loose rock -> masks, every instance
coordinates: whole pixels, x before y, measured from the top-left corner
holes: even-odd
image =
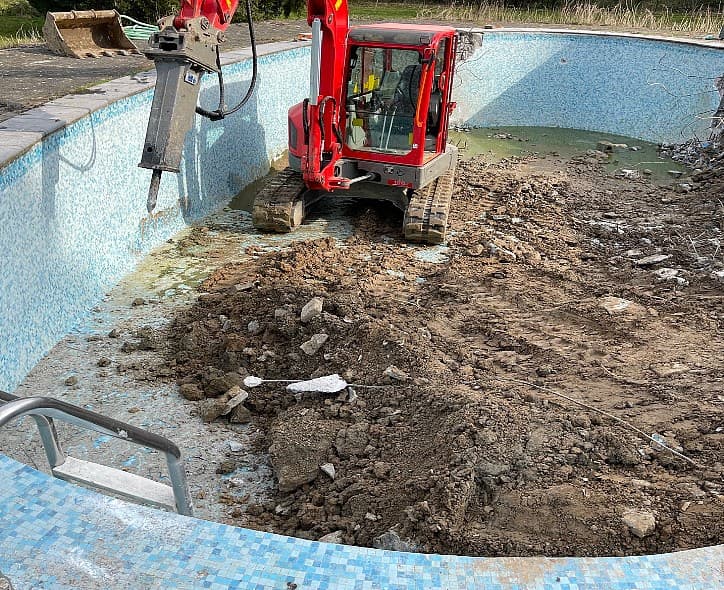
[[[301,311],[301,315],[300,316],[301,322],[306,323],[312,319],[318,316],[322,313],[323,305],[323,299],[319,297],[314,297],[309,301],[305,304]]]
[[[647,511],[635,510],[631,509],[623,513],[622,520],[624,523],[634,535],[640,538],[643,538],[653,533],[656,527],[656,523],[654,515]]]
[[[302,344],[300,348],[303,352],[309,356],[315,355],[329,338],[328,334],[321,333],[314,335],[307,341]]]

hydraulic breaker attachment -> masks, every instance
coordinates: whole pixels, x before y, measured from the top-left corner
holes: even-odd
[[[203,73],[219,71],[217,49],[221,32],[210,26],[208,20],[204,17],[186,21],[184,30],[178,30],[173,25],[173,16],[161,22],[161,30],[153,35],[149,41],[150,47],[143,53],[155,62],[157,78],[140,166],[154,170],[147,200],[147,208],[150,214],[155,207],[162,171],[179,172],[185,138],[193,124]]]
[[[119,13],[114,10],[85,10],[83,11],[57,12],[48,12],[43,29],[43,34],[49,49],[55,53],[77,58],[123,55],[139,52],[125,34],[121,24]]]

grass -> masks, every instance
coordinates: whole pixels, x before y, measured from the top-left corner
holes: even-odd
[[[717,34],[724,25],[724,13],[706,9],[677,13],[667,10],[656,12],[631,4],[621,4],[611,7],[604,7],[589,3],[570,3],[556,9],[522,8],[508,6],[503,2],[486,0],[475,3],[453,3],[446,7],[429,5],[417,13],[422,18],[448,20],[460,20],[482,24],[495,23],[533,23],[540,24],[598,26],[614,29],[627,29],[702,34]]]
[[[350,0],[350,12],[353,19],[391,22],[415,19],[441,21],[462,21],[480,24],[504,23],[562,25],[601,27],[620,30],[638,30],[693,34],[717,34],[724,25],[724,13],[705,9],[693,9],[687,12],[655,11],[630,3],[607,7],[588,2],[572,2],[555,9],[509,7],[503,0],[453,1],[443,5],[424,1],[402,2],[383,2],[379,0]],[[27,0],[0,0],[0,48],[43,43],[41,31],[44,19],[36,15]]]
[[[565,25],[600,27],[621,30],[637,30],[697,34],[717,34],[724,25],[724,13],[706,9],[692,9],[687,12],[676,12],[668,10],[654,11],[641,5],[628,2],[608,7],[589,2],[569,2],[555,9],[516,7],[507,5],[503,0],[453,1],[444,5],[432,2],[381,2],[377,0],[350,1],[350,14],[354,19],[388,21],[416,19],[434,21],[464,21],[482,25],[499,23]]]
[[[45,19],[37,16],[27,0],[0,0],[0,49],[10,47],[33,44],[38,44],[43,42],[41,30]]]

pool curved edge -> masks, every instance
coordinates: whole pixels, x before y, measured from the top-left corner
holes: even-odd
[[[0,455],[0,527],[9,533],[0,538],[0,570],[11,582],[15,590],[42,588],[122,589],[127,588],[232,588],[322,590],[380,589],[518,589],[529,588],[557,590],[606,589],[671,590],[675,589],[708,590],[724,587],[724,547],[718,546],[666,554],[620,558],[480,558],[396,552],[309,541],[209,522],[134,505],[93,493],[50,477]]]

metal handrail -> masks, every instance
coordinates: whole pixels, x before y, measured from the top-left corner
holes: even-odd
[[[59,445],[53,419],[57,419],[65,422],[156,450],[165,454],[169,475],[178,513],[192,516],[192,504],[188,490],[181,452],[173,442],[164,437],[109,417],[57,399],[45,397],[30,397],[22,398],[0,390],[0,400],[8,403],[0,406],[0,428],[13,419],[25,416],[33,417],[38,427],[46,454],[51,467],[62,465],[66,457]]]

